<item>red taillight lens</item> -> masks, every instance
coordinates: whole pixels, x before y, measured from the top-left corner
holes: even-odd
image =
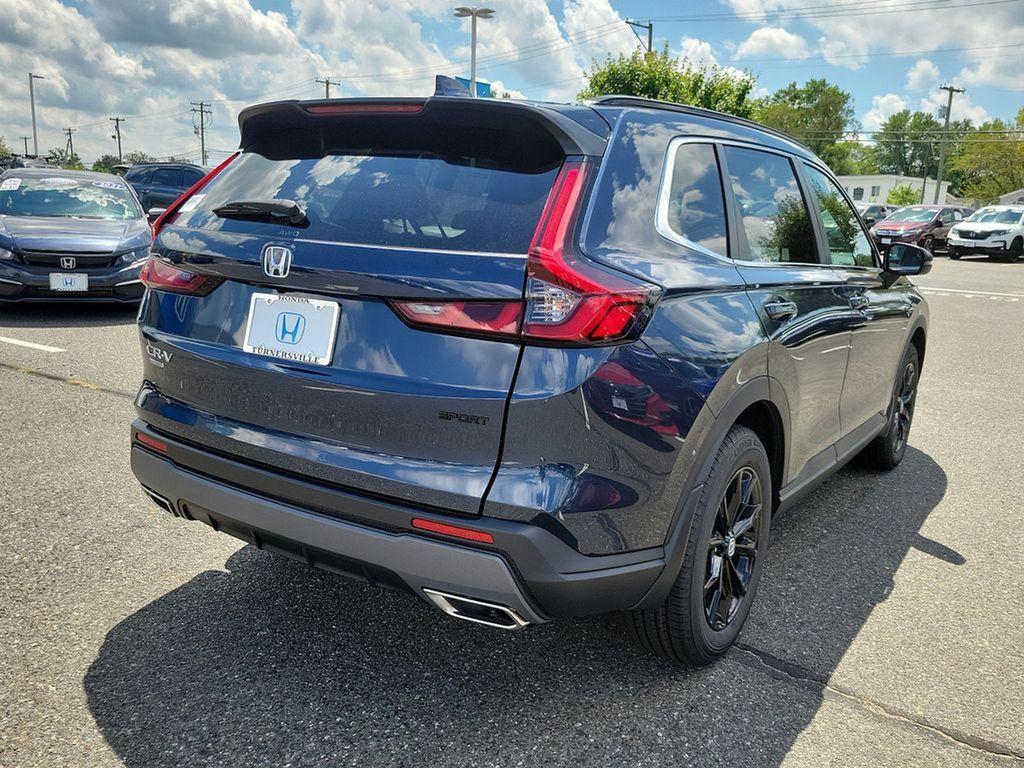
[[[172,221],[186,201],[204,187],[231,162],[240,154],[236,152],[227,158],[187,190],[171,204],[167,208],[157,219],[152,226],[152,231],[154,242],[161,229]]]
[[[141,444],[147,447],[162,453],[167,453],[168,448],[166,443],[142,432],[136,432],[136,440]]]
[[[477,542],[486,543],[493,543],[493,536],[488,532],[456,526],[421,518],[415,518],[411,521],[413,527],[431,532]]]
[[[217,284],[220,279],[204,275],[197,274],[178,267],[160,259],[151,256],[143,267],[139,278],[148,288],[175,293],[193,295],[207,295]]]
[[[527,269],[526,306],[523,335],[526,339],[573,344],[606,343],[634,337],[641,329],[659,293],[658,287],[635,281],[597,266],[575,254],[571,242],[573,227],[587,182],[590,166],[579,161],[565,161],[548,198],[530,249]]]
[[[498,337],[512,337],[518,333],[523,309],[522,302],[476,301],[394,301],[393,306],[409,324],[435,330],[446,330],[454,333],[463,332],[474,335],[490,335]]]

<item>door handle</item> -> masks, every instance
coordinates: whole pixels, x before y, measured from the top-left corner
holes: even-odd
[[[849,298],[849,302],[852,308],[859,311],[866,311],[870,306],[871,302],[869,298],[862,294],[855,294]]]
[[[793,302],[779,297],[775,297],[764,302],[763,307],[765,312],[769,318],[779,321],[789,319],[797,315],[798,311],[797,305]]]

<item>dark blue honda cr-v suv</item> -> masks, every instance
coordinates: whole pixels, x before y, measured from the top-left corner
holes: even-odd
[[[889,470],[904,456],[926,344],[927,305],[906,276],[928,271],[932,256],[914,245],[893,246],[882,262],[851,203],[826,167],[807,149],[782,135],[727,115],[624,96],[573,106],[449,97],[412,100],[281,102],[250,107],[240,115],[241,150],[180,198],[159,221],[139,319],[145,371],[132,430],[133,472],[162,509],[318,566],[411,591],[452,616],[510,630],[564,616],[628,609],[641,642],[672,660],[705,664],[729,648],[748,613],[764,564],[771,516],[852,457]]]

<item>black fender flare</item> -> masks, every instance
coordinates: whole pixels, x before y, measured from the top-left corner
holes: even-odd
[[[648,591],[633,608],[655,608],[663,603],[681,568],[698,498],[719,447],[738,418],[751,405],[764,401],[771,403],[777,410],[782,423],[783,437],[783,469],[788,461],[788,436],[791,422],[788,399],[780,383],[767,375],[760,375],[750,379],[733,392],[722,408],[715,413],[705,405],[694,424],[690,438],[697,442],[683,488],[678,508],[669,527],[664,546],[664,568]],[[772,488],[773,498],[777,497],[778,489]]]

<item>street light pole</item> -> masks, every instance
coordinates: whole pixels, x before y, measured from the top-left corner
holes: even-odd
[[[45,79],[44,76],[28,72],[30,98],[32,128],[33,150],[34,155],[38,156],[37,125],[34,98],[34,79]]]
[[[470,95],[475,98],[477,96],[476,73],[477,19],[489,19],[493,17],[495,10],[488,8],[481,8],[460,6],[455,9],[454,15],[460,18],[471,17],[471,61],[470,84]]]

